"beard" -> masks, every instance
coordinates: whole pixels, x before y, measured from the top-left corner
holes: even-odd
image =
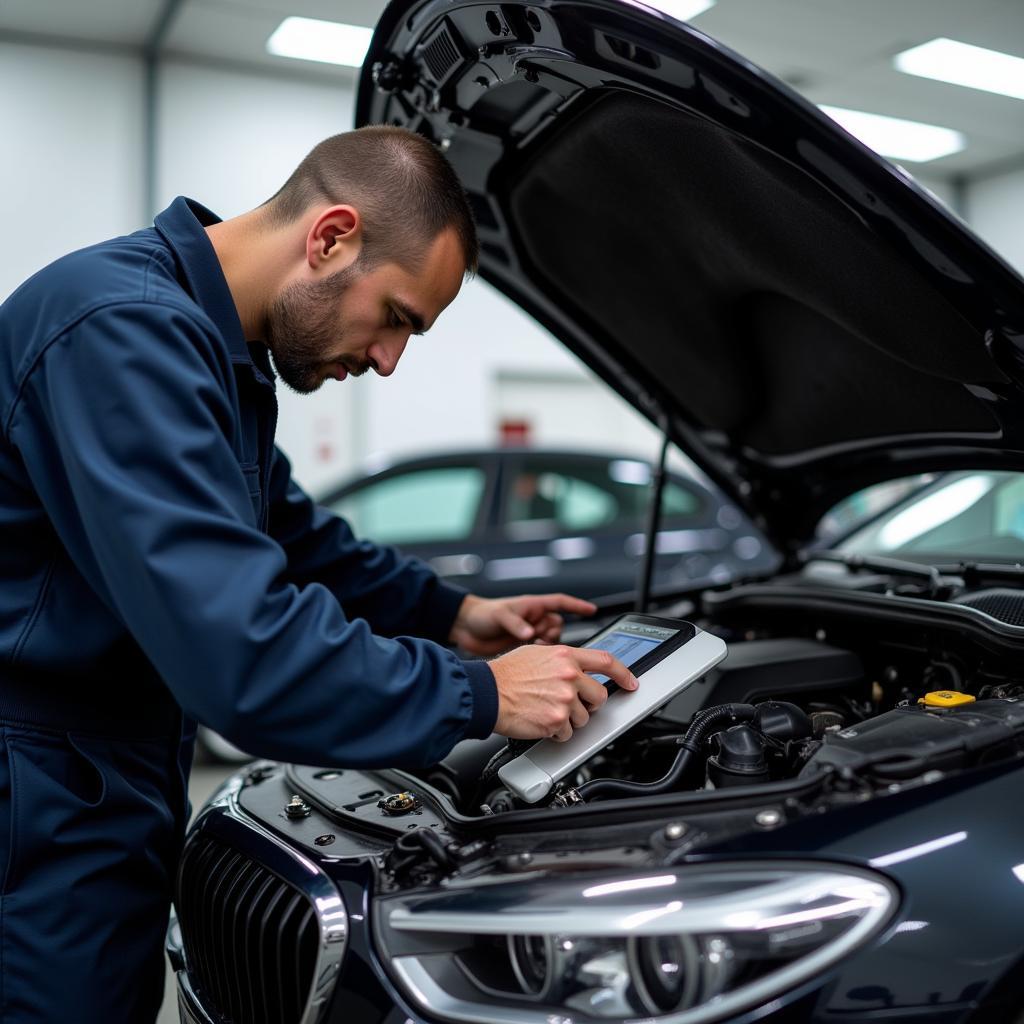
[[[333,366],[341,364],[350,376],[360,376],[370,368],[370,363],[347,355],[324,361],[324,354],[345,340],[338,324],[338,312],[341,296],[363,273],[357,262],[319,282],[293,282],[269,306],[265,331],[267,343],[277,374],[287,387],[300,394],[312,394],[323,384]]]

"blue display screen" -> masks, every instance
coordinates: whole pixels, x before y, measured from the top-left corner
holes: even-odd
[[[585,645],[589,649],[606,650],[629,668],[646,655],[668,640],[678,634],[678,629],[657,626],[649,624],[625,622],[600,635]],[[593,678],[606,686],[610,681],[604,674],[593,673]]]

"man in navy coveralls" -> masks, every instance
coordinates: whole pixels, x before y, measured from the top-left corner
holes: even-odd
[[[275,447],[275,376],[300,393],[368,370],[390,376],[411,336],[429,329],[475,267],[478,240],[465,196],[447,162],[429,142],[400,129],[380,127],[338,135],[315,148],[276,196],[255,210],[227,222],[180,197],[149,228],[66,256],[32,277],[0,307],[0,1021],[145,1024],[157,1015],[163,983],[162,941],[187,811],[186,784],[195,721],[204,722],[244,749],[269,758],[343,766],[415,766],[435,762],[466,737],[568,738],[607,694],[586,672],[601,671],[631,689],[636,679],[606,654],[558,646],[562,612],[590,613],[593,606],[562,594],[486,601],[442,583],[426,566],[354,537],[346,523],[316,507],[292,479],[287,459]],[[492,662],[462,660],[445,643],[472,655],[494,655],[520,644]]]

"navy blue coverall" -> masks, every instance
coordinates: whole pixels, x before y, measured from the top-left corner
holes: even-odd
[[[288,461],[273,445],[277,407],[267,349],[246,342],[229,290],[204,227],[217,219],[200,205],[179,197],[149,228],[66,256],[28,280],[0,309],[0,1021],[144,1024],[157,1013],[162,987],[162,940],[187,810],[186,783],[195,719],[246,749],[279,760],[359,766],[428,764],[441,758],[459,739],[489,735],[498,711],[493,674],[483,662],[464,662],[443,646],[464,592],[442,584],[426,566],[354,538],[346,523],[317,508],[291,479]]]

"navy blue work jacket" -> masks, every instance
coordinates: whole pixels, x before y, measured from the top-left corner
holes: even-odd
[[[246,342],[230,292],[204,228],[218,219],[190,199],[179,198],[147,229],[68,255],[33,276],[0,307],[0,720],[32,723],[102,727],[111,716],[144,731],[169,692],[180,709],[250,752],[277,759],[356,766],[414,765],[436,762],[461,738],[488,736],[496,720],[497,698],[493,675],[483,662],[465,662],[443,647],[464,592],[441,583],[425,565],[355,538],[346,523],[316,506],[291,478],[289,462],[273,445],[277,407],[267,350]]]

